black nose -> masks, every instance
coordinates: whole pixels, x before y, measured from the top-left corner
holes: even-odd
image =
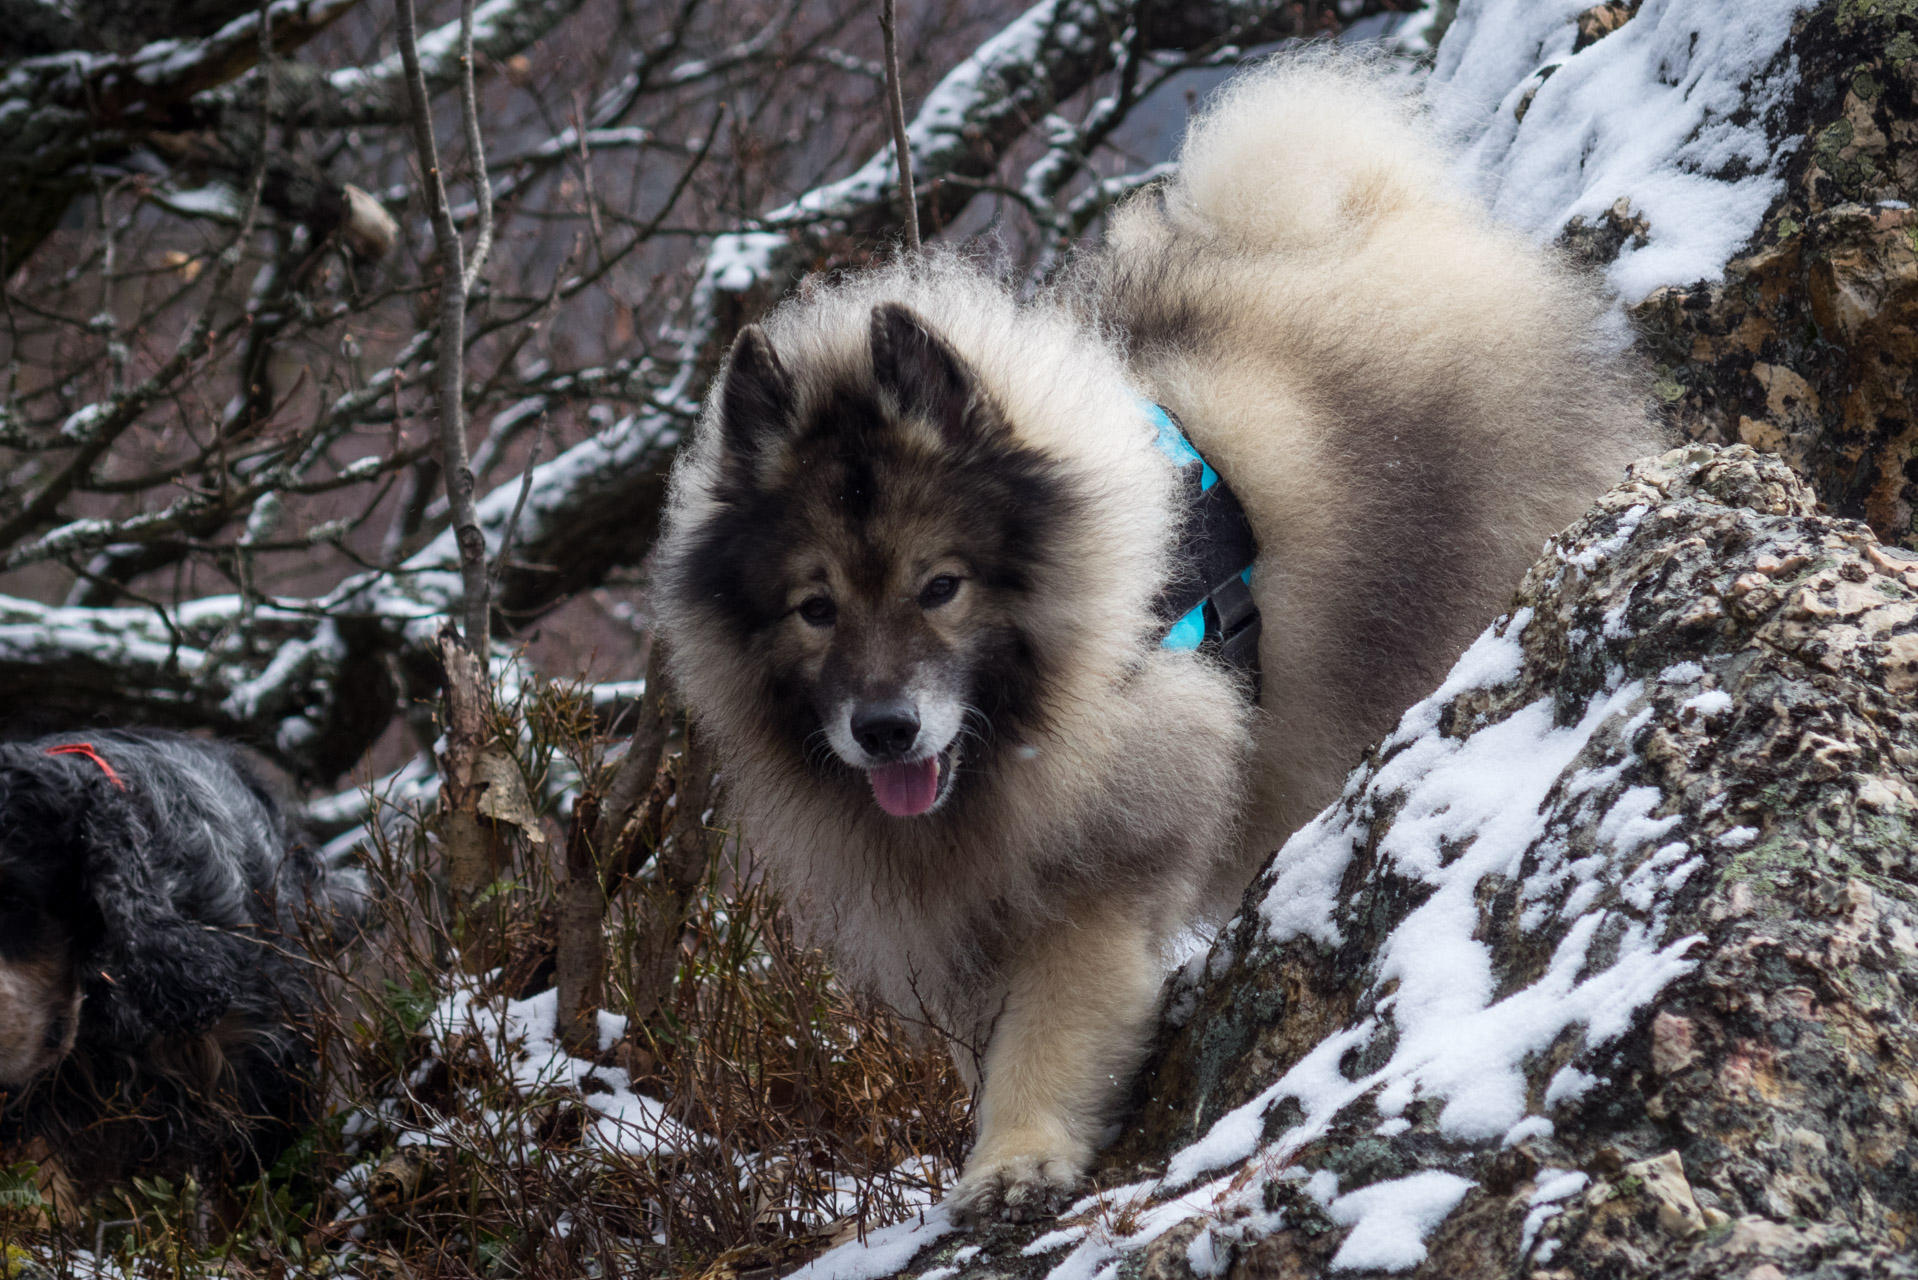
[[[872,756],[883,757],[902,755],[912,746],[918,735],[920,723],[915,707],[903,699],[861,705],[853,711],[850,721],[852,734],[863,750]]]

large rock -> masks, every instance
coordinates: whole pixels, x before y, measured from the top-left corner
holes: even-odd
[[[1880,545],[1862,524],[1816,515],[1813,494],[1784,464],[1746,448],[1693,446],[1648,461],[1546,549],[1514,604],[1354,774],[1342,798],[1279,851],[1211,952],[1175,983],[1167,1027],[1123,1135],[1102,1161],[1099,1190],[1056,1222],[957,1236],[938,1213],[817,1259],[812,1274],[1094,1278],[1287,1277],[1370,1270],[1464,1277],[1918,1276],[1918,1034],[1918,709],[1918,556]]]
[[[1918,126],[1918,7],[1907,0],[1824,0],[1800,16],[1782,57],[1789,67],[1790,95],[1764,122],[1772,154],[1789,154],[1782,185],[1755,236],[1727,265],[1722,279],[1659,289],[1632,310],[1645,348],[1659,364],[1659,391],[1678,424],[1697,439],[1745,442],[1793,461],[1834,513],[1868,520],[1885,539],[1918,548],[1918,277]]]

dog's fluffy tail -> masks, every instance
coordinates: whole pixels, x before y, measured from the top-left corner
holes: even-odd
[[[1278,57],[1227,85],[1190,129],[1175,179],[1114,213],[1106,249],[1082,265],[1087,310],[1127,338],[1137,378],[1185,423],[1189,437],[1233,487],[1257,530],[1262,551],[1251,584],[1263,616],[1264,719],[1247,828],[1247,854],[1262,855],[1336,795],[1345,773],[1411,702],[1436,685],[1457,655],[1501,609],[1544,542],[1619,478],[1626,463],[1663,445],[1645,417],[1641,370],[1621,349],[1597,289],[1524,231],[1499,225],[1452,177],[1447,149],[1417,103],[1376,64],[1328,49]]]
[[[1309,53],[1288,56],[1230,81],[1191,124],[1180,153],[1178,174],[1166,191],[1167,201],[1183,219],[1196,219],[1247,249],[1314,249],[1390,214],[1433,203],[1455,203],[1445,164],[1446,151],[1413,98],[1395,89],[1374,65],[1353,56]]]

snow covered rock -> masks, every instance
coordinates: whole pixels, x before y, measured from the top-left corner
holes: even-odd
[[[1834,513],[1868,520],[1882,538],[1918,548],[1918,472],[1908,465],[1918,438],[1918,66],[1918,6],[1903,0],[1460,0],[1437,54],[1428,94],[1436,117],[1464,146],[1461,174],[1502,220],[1527,229],[1604,273],[1658,369],[1657,391],[1687,435],[1712,443],[1743,442],[1790,459]]]
[[[1863,525],[1816,515],[1812,491],[1783,464],[1746,447],[1692,446],[1636,464],[1629,479],[1547,547],[1504,616],[1354,773],[1342,798],[1279,851],[1213,949],[1174,983],[1162,1039],[1121,1137],[1102,1160],[1099,1189],[1052,1223],[956,1236],[939,1213],[884,1233],[885,1260],[852,1245],[815,1260],[808,1276],[940,1275],[1068,1280],[1249,1280],[1342,1273],[1477,1276],[1918,1276],[1918,1028],[1918,556],[1880,545]]]

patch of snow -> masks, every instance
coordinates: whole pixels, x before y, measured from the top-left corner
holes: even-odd
[[[1543,1103],[1548,1109],[1564,1101],[1575,1101],[1601,1082],[1597,1077],[1569,1065],[1557,1071],[1549,1082],[1543,1096]]]
[[[1669,666],[1662,671],[1658,677],[1659,683],[1674,684],[1683,684],[1695,681],[1703,677],[1705,669],[1695,661],[1686,660]]]
[[[1599,824],[1598,837],[1601,844],[1610,844],[1622,858],[1665,834],[1681,821],[1681,815],[1674,814],[1664,818],[1655,819],[1648,816],[1662,799],[1661,793],[1653,787],[1635,787],[1627,789],[1616,801]]]
[[[66,418],[59,429],[59,434],[63,439],[76,443],[84,443],[94,435],[98,423],[107,416],[110,406],[105,402],[91,402],[76,410]]]
[[[956,1229],[950,1221],[945,1207],[942,1203],[926,1209],[918,1218],[870,1232],[863,1241],[852,1241],[828,1251],[790,1274],[786,1280],[872,1280],[898,1272],[925,1246]]]
[[[1530,1139],[1551,1137],[1555,1132],[1555,1125],[1549,1118],[1538,1115],[1530,1115],[1521,1120],[1507,1131],[1501,1140],[1501,1145],[1508,1148]]]
[[[1730,850],[1738,850],[1746,848],[1756,842],[1761,833],[1757,828],[1743,825],[1731,827],[1716,836],[1716,843],[1719,847]]]
[[[1492,623],[1458,659],[1439,688],[1406,712],[1391,736],[1382,745],[1385,750],[1428,733],[1437,725],[1439,714],[1447,703],[1463,693],[1497,687],[1517,678],[1523,663],[1522,637],[1534,615],[1529,606]]]
[[[1339,946],[1343,939],[1332,918],[1342,877],[1356,849],[1355,826],[1335,807],[1326,809],[1290,838],[1275,857],[1273,878],[1258,907],[1267,938],[1278,945],[1297,937],[1308,937],[1327,946]]]
[[[467,991],[456,992],[438,1006],[426,1025],[438,1055],[450,1058],[461,1052],[477,1052],[459,1043],[471,1036],[501,1060],[515,1086],[524,1094],[572,1092],[595,1114],[585,1127],[584,1140],[609,1149],[639,1154],[685,1151],[696,1147],[702,1140],[668,1116],[662,1103],[632,1091],[627,1073],[567,1055],[556,1035],[558,989],[551,989],[526,999],[499,1004],[477,1000]],[[458,1122],[446,1116],[420,1135],[429,1138],[438,1129]]]
[[[1674,893],[1688,880],[1691,875],[1703,865],[1703,858],[1693,857],[1672,870],[1666,877],[1664,884],[1664,890],[1667,895]]]
[[[244,216],[245,200],[241,193],[229,183],[216,182],[198,187],[185,189],[164,184],[155,190],[154,198],[166,208],[189,217],[205,217],[221,222],[238,224]]]
[[[1021,1251],[1023,1256],[1037,1256],[1076,1244],[1085,1238],[1089,1229],[1082,1225],[1074,1225],[1057,1229],[1043,1234],[1024,1246]]]
[[[1731,708],[1732,700],[1729,694],[1722,690],[1711,690],[1693,697],[1681,704],[1680,712],[1695,711],[1702,717],[1709,718],[1722,714]]]
[[[1193,1275],[1203,1280],[1223,1274],[1230,1260],[1230,1249],[1221,1251],[1213,1230],[1205,1229],[1197,1233],[1188,1244],[1186,1252],[1187,1263]]]
[[[1560,1206],[1547,1204],[1534,1207],[1529,1210],[1523,1222],[1519,1253],[1522,1260],[1530,1251],[1540,1227],[1547,1221],[1563,1212]]]
[[[1427,1170],[1408,1177],[1375,1184],[1353,1191],[1333,1201],[1327,1210],[1334,1221],[1353,1228],[1331,1261],[1331,1270],[1407,1271],[1426,1259],[1425,1239],[1475,1184],[1463,1177],[1437,1170]]]
[[[742,293],[770,274],[775,254],[790,243],[784,234],[765,232],[741,232],[716,237],[708,253],[704,275],[721,292]]]
[[[1527,1201],[1532,1205],[1548,1204],[1568,1198],[1583,1189],[1589,1182],[1589,1175],[1583,1172],[1544,1168],[1539,1170],[1534,1179],[1535,1190]]]
[[[1625,546],[1650,508],[1645,503],[1633,506],[1620,516],[1612,534],[1594,542],[1574,554],[1562,549],[1558,553],[1565,563],[1575,566],[1588,573],[1597,569]]]
[[[1588,0],[1462,0],[1437,52],[1427,94],[1440,127],[1468,144],[1459,162],[1461,179],[1482,193],[1497,218],[1549,241],[1576,215],[1594,222],[1622,197],[1650,225],[1645,246],[1628,245],[1608,270],[1608,281],[1626,303],[1637,302],[1661,285],[1718,279],[1728,258],[1749,239],[1782,182],[1781,169],[1793,146],[1772,144],[1765,124],[1784,104],[1797,77],[1796,61],[1781,57],[1795,19],[1808,0],[1646,0],[1630,21],[1574,55],[1575,19]]]
[[[1308,1121],[1287,1135],[1288,1142],[1297,1134],[1302,1140],[1290,1143],[1293,1148],[1304,1145],[1302,1130],[1315,1134],[1344,1106],[1363,1094],[1365,1088],[1345,1078],[1338,1065],[1346,1051],[1366,1043],[1376,1028],[1371,1020],[1330,1035],[1270,1086],[1248,1102],[1220,1117],[1202,1137],[1176,1153],[1168,1164],[1167,1183],[1174,1185],[1186,1183],[1206,1172],[1250,1157],[1260,1146],[1266,1110],[1283,1097],[1297,1098],[1306,1109]]]

